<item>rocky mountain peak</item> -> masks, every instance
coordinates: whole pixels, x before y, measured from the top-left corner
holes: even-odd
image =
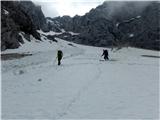
[[[159,20],[160,14],[159,10],[160,6],[160,3],[155,1],[149,2],[151,1],[107,1],[100,5],[94,9],[92,9],[87,13],[83,16],[76,16],[72,18],[67,16],[55,18],[52,20],[59,22],[60,25],[61,23],[61,28],[65,29],[67,31],[71,31],[80,33],[80,35],[76,37],[78,38],[72,37],[74,38],[68,38],[68,40],[79,43],[84,44],[98,46],[121,46],[126,45],[138,47],[142,48],[153,49],[159,50],[160,49],[158,39],[159,41]]]

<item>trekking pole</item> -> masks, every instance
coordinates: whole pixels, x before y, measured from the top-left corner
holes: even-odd
[[[56,57],[53,63],[55,64],[57,59],[57,57]]]

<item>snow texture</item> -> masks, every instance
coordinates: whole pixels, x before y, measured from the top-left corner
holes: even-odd
[[[159,59],[157,58],[142,57],[141,55],[159,55],[159,52],[132,48],[124,48],[116,52],[112,52],[109,48],[109,61],[102,61],[101,55],[104,48],[85,46],[75,44],[56,38],[57,42],[50,43],[48,39],[41,42],[37,42],[34,40],[28,42],[23,38],[25,42],[19,49],[3,51],[3,53],[30,53],[34,55],[18,59],[3,61],[2,62],[2,119],[72,119],[158,119],[158,94],[159,68]],[[61,66],[57,66],[56,53],[59,48],[64,52],[64,56]],[[69,43],[74,45],[75,47],[68,45]]]

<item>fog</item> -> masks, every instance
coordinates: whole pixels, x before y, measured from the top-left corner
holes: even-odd
[[[146,6],[149,5],[150,1],[106,1],[104,5],[107,9],[106,8],[106,13],[107,11],[109,15],[112,15],[122,13],[124,10],[130,12],[130,13],[135,12],[139,12],[143,11]]]
[[[83,15],[87,12],[89,12],[92,8],[96,8],[96,7],[101,4],[106,0],[91,0],[93,1],[89,0],[51,0],[53,1],[49,0],[48,1],[40,0],[32,0],[35,4],[40,5],[42,8],[42,10],[45,16],[48,17],[53,17],[67,15],[72,16],[72,17],[76,15]]]
[[[34,3],[41,6],[43,12],[46,17],[55,17],[59,16],[68,15],[72,17],[76,15],[83,15],[88,12],[93,8],[95,8],[99,5],[101,5],[104,1],[107,8],[106,13],[107,11],[109,15],[113,15],[113,14],[121,12],[125,9],[125,10],[128,9],[128,11],[133,12],[142,11],[149,3],[149,1],[114,1],[96,0],[61,0],[50,0],[46,1],[42,0],[33,0]],[[134,11],[130,11],[131,7],[133,9],[131,10],[136,10]]]

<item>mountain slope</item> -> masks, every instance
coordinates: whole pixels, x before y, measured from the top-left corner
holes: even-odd
[[[91,10],[83,16],[76,16],[72,18],[68,16],[59,17],[55,18],[45,18],[42,12],[41,7],[34,4],[30,1],[1,1],[2,7],[1,6],[2,15],[1,19],[2,23],[2,28],[1,34],[2,38],[1,43],[1,50],[11,49],[18,48],[22,43],[23,45],[23,40],[19,34],[21,32],[23,32],[26,39],[30,40],[30,35],[31,35],[40,40],[40,36],[36,31],[41,29],[41,30],[46,32],[50,31],[59,32],[63,32],[63,34],[46,36],[49,38],[54,41],[55,41],[54,37],[58,37],[66,40],[81,44],[96,46],[102,46],[115,47],[115,46],[120,48],[124,46],[131,46],[143,48],[147,49],[160,50],[160,44],[159,39],[160,33],[159,21],[160,15],[159,9],[160,7],[160,3],[156,1],[151,2],[147,1],[134,1],[130,2],[122,1],[124,2],[113,1],[105,2],[101,5],[96,8]],[[71,34],[71,32],[77,34]]]
[[[2,25],[1,26],[1,50],[18,48],[21,45],[19,44],[23,44],[23,41],[20,35],[19,34],[20,32],[24,32],[25,36],[26,39],[27,37],[29,41],[30,39],[30,35],[31,35],[40,40],[40,34],[38,34],[36,30],[41,29],[44,31],[47,31],[48,27],[46,23],[46,20],[41,10],[40,6],[38,6],[34,5],[31,1],[1,1],[1,10],[2,12],[1,17],[1,21]]]
[[[71,31],[80,33],[79,36],[73,37],[69,37],[68,35],[68,40],[78,43],[97,46],[131,46],[149,49],[159,50],[160,48],[159,36],[160,36],[160,26],[159,22],[160,16],[159,7],[160,9],[160,3],[155,1],[154,2],[144,1],[108,1],[110,2],[105,2],[101,5],[85,14],[84,16],[76,16],[72,18],[68,16],[59,17],[52,19],[55,22],[59,22],[61,28],[65,29],[67,31]],[[63,38],[65,37],[60,37]]]
[[[31,56],[27,56],[23,58],[10,60],[2,61],[2,118],[5,119],[75,119],[117,119],[158,119],[158,79],[159,59],[152,57],[142,57],[142,55],[158,56],[159,52],[132,48],[124,48],[115,53],[108,48],[110,61],[100,61],[103,48],[85,46],[72,43],[56,38],[57,42],[52,42],[45,38],[41,31],[41,42],[36,42],[36,39],[29,42],[23,37],[24,45],[14,50],[7,50],[2,53],[3,54],[9,53],[32,54]],[[57,62],[55,61],[57,49],[62,49],[64,56],[61,66],[57,66]]]

